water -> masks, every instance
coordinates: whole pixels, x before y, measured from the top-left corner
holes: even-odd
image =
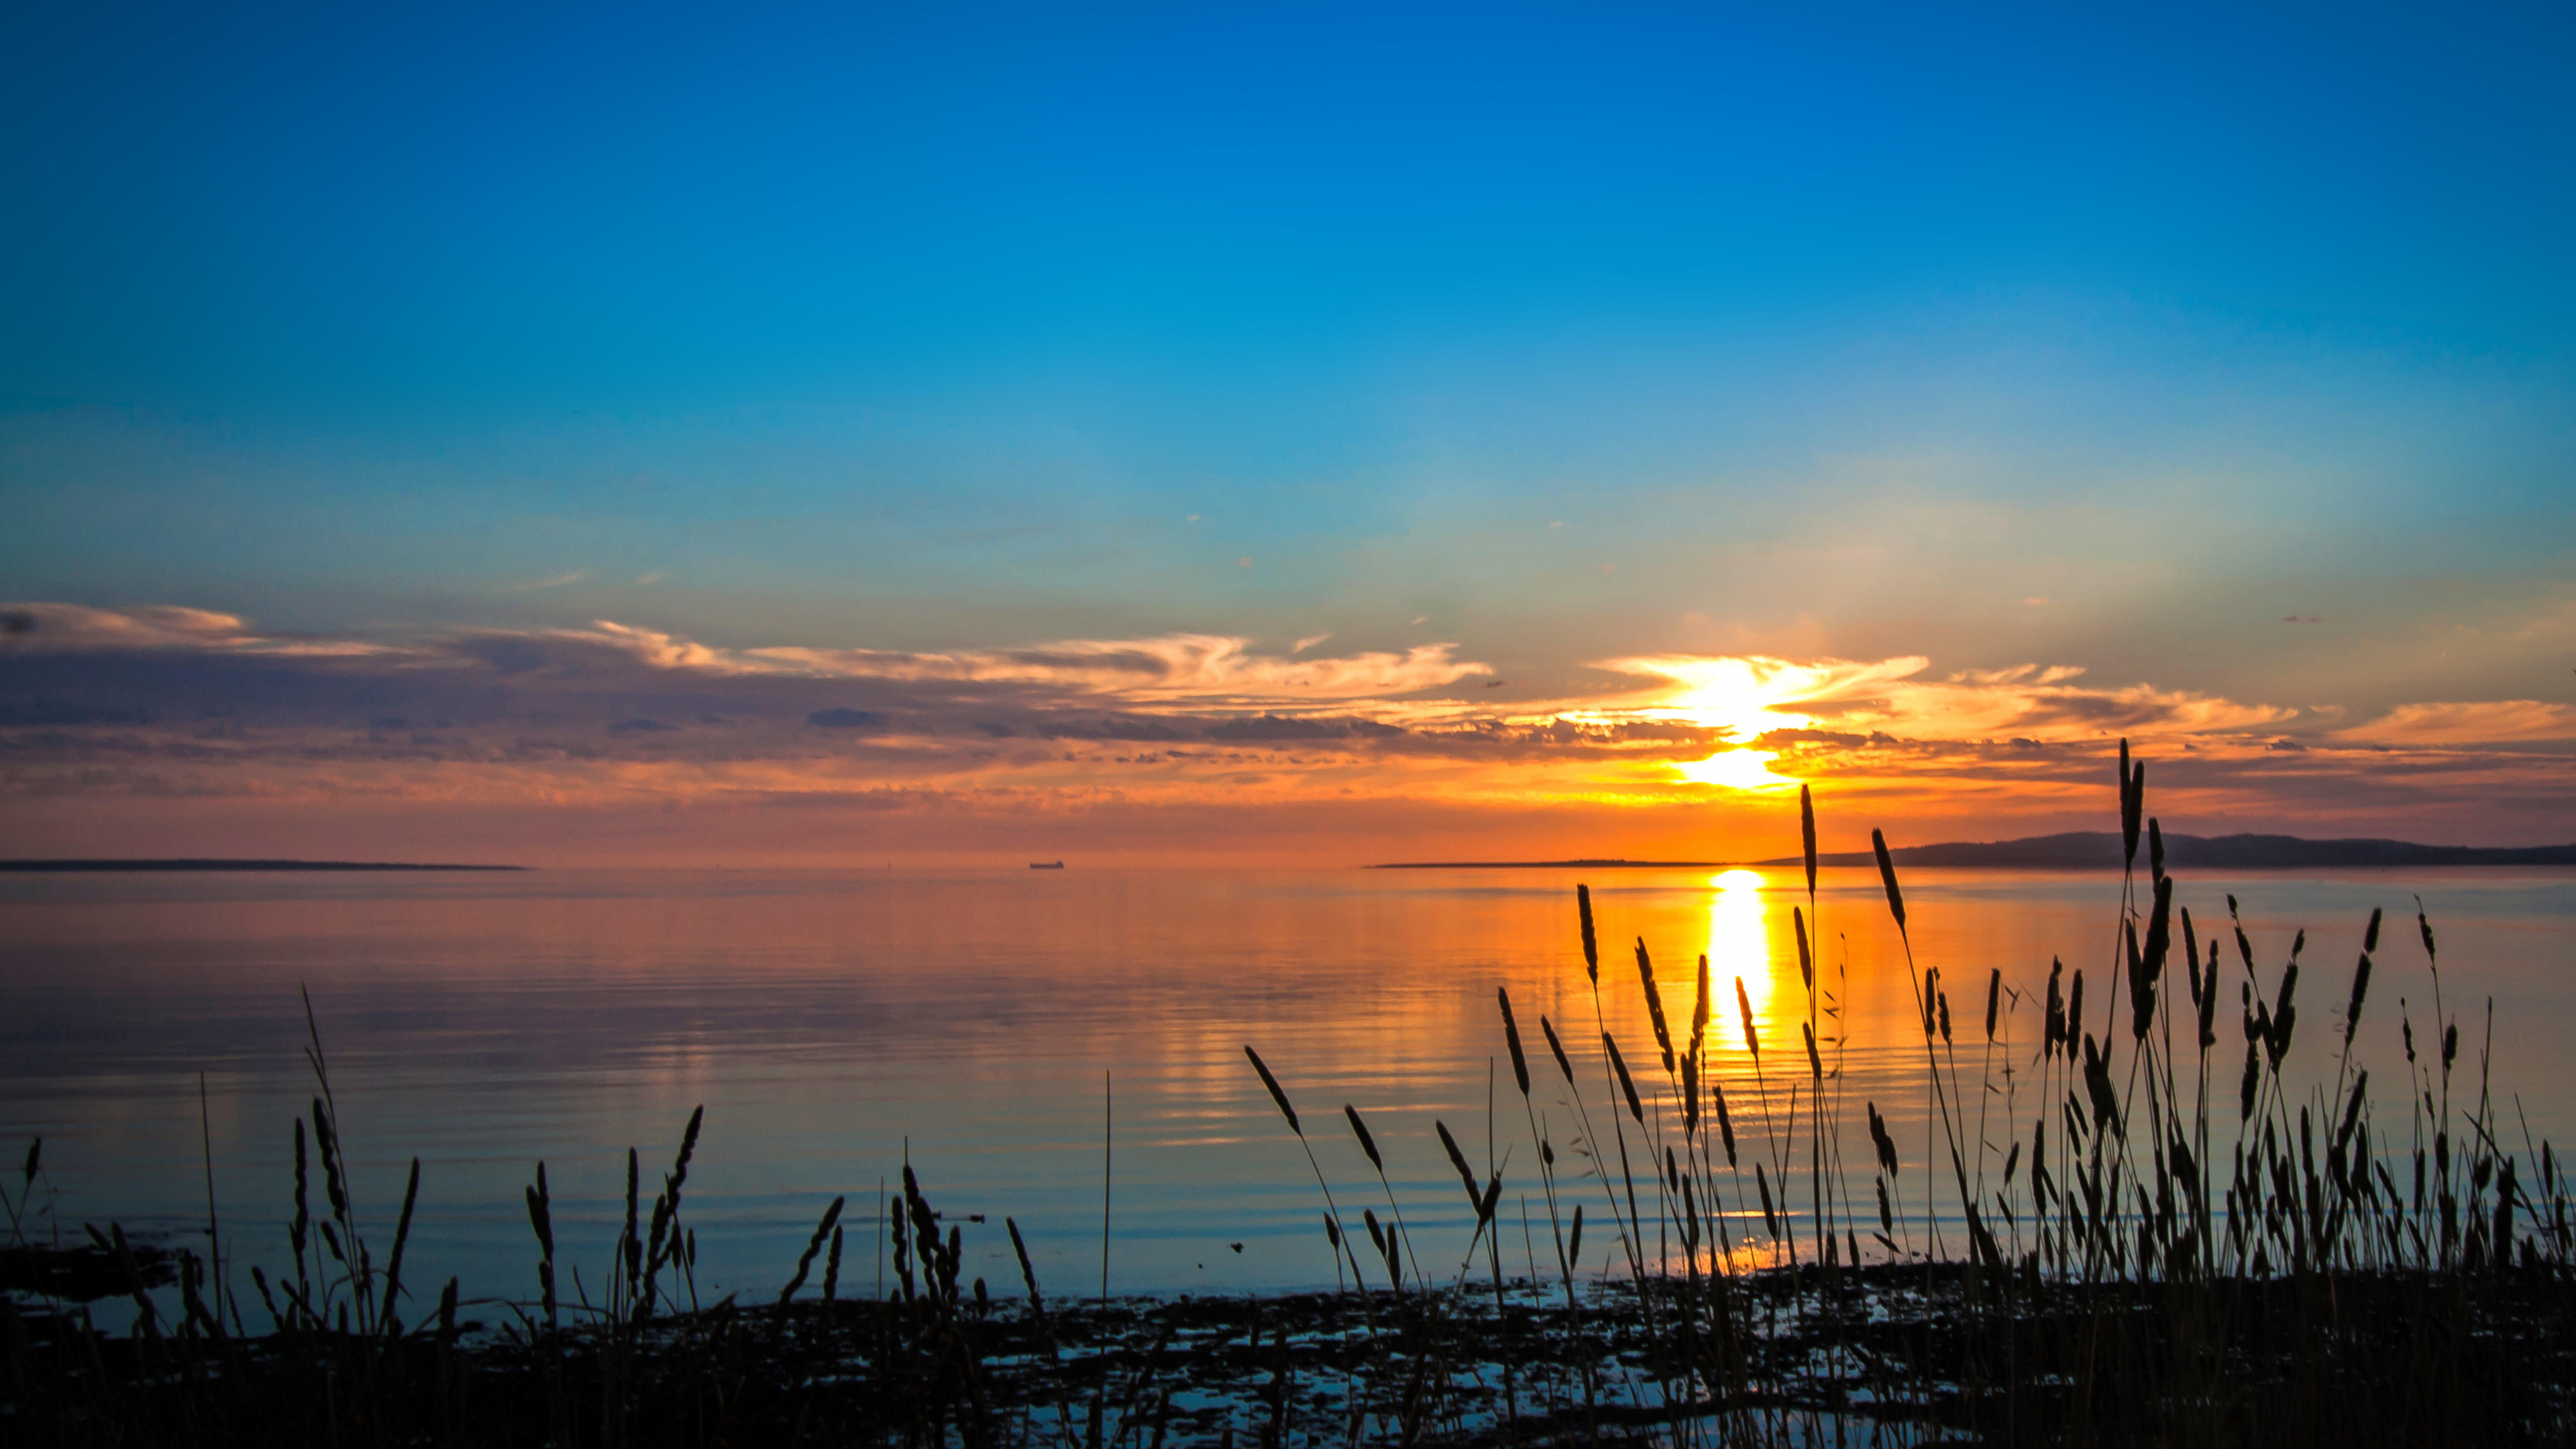
[[[774,1296],[828,1200],[848,1195],[844,1292],[877,1282],[876,1193],[909,1155],[933,1204],[965,1227],[968,1275],[1017,1289],[1004,1214],[1018,1218],[1049,1294],[1100,1290],[1106,1126],[1111,1291],[1231,1292],[1333,1282],[1314,1176],[1241,1051],[1252,1042],[1280,1074],[1347,1216],[1385,1202],[1338,1109],[1351,1102],[1370,1120],[1423,1261],[1456,1264],[1473,1219],[1432,1125],[1445,1120],[1480,1174],[1501,1164],[1509,1267],[1549,1255],[1530,1130],[1504,1051],[1494,989],[1509,987],[1527,1038],[1542,1125],[1571,1174],[1581,1123],[1538,1033],[1542,1014],[1562,1028],[1593,1124],[1608,1133],[1611,1107],[1575,925],[1571,872],[1093,872],[547,872],[507,875],[64,876],[0,878],[0,1162],[45,1138],[38,1232],[110,1220],[177,1246],[204,1242],[207,1146],[229,1262],[279,1264],[291,1209],[290,1122],[312,1094],[299,985],[309,990],[354,1163],[357,1208],[381,1259],[410,1157],[423,1163],[409,1282],[461,1277],[467,1294],[532,1297],[534,1247],[520,1193],[546,1161],[561,1253],[595,1294],[622,1216],[626,1148],[639,1147],[648,1201],[694,1105],[707,1117],[683,1215],[700,1236],[700,1295]],[[2205,941],[2239,895],[2269,993],[2297,928],[2308,930],[2294,1061],[2330,1075],[2359,935],[2373,905],[2390,911],[2357,1049],[2390,1105],[2405,1074],[2399,999],[2429,1045],[2430,983],[2411,913],[2419,891],[2432,914],[2472,1081],[2491,997],[2508,1144],[2576,1127],[2576,873],[2419,870],[2255,875],[2182,884]],[[1676,1036],[1689,1032],[1696,956],[1711,957],[1719,1006],[1709,1039],[1746,1151],[1806,1075],[1792,906],[1806,903],[1797,872],[1594,872],[1607,1023],[1652,1101],[1663,1080],[1630,943],[1646,938]],[[2106,1025],[2119,881],[2092,876],[1919,870],[1905,882],[1916,961],[1949,984],[1960,1072],[1998,1155],[2034,1118],[2039,1002],[2007,1003],[1991,1059],[1982,1022],[1988,969],[2036,998],[2053,955],[2086,972],[2089,1023]],[[1874,872],[1825,871],[1819,903],[1826,979],[1852,1027],[1837,1089],[1856,1191],[1867,1201],[1865,1100],[1886,1111],[1906,1160],[1899,1195],[1921,1200],[1929,1123],[1906,961]],[[2215,1115],[2231,1128],[2241,1052],[2233,939],[2224,954]],[[1739,974],[1764,1047],[1757,1084],[1733,996]],[[1601,1222],[1599,1184],[1566,1187]]]

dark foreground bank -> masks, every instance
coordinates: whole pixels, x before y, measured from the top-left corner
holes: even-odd
[[[1746,1443],[2565,1443],[2573,1433],[2568,1280],[2555,1266],[2456,1274],[2323,1274],[2163,1287],[2051,1284],[1920,1265],[1749,1273],[1730,1282],[1665,1279],[1645,1301],[1622,1283],[1571,1301],[1526,1283],[1428,1291],[1122,1301],[1066,1307],[963,1290],[935,1263],[910,1295],[711,1307],[548,1331],[536,1308],[437,1302],[419,1323],[246,1334],[219,1325],[192,1286],[186,1318],[115,1336],[84,1327],[83,1313],[7,1309],[7,1441],[24,1445],[669,1445],[790,1444],[1134,1445]]]

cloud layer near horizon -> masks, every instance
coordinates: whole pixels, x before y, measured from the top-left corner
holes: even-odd
[[[543,823],[583,813],[794,807],[870,823],[869,845],[972,852],[993,817],[1042,822],[1055,836],[1151,839],[1135,849],[1210,858],[1275,852],[1244,829],[1265,816],[1367,815],[1374,824],[1342,856],[1380,841],[1488,841],[1480,821],[1528,820],[1545,853],[1646,853],[1777,807],[1776,793],[1696,782],[1685,768],[1725,750],[1753,750],[1775,773],[1924,835],[1980,836],[2097,823],[2105,758],[2123,735],[2154,759],[2165,814],[2193,823],[2521,841],[2562,833],[2576,797],[2576,707],[2525,700],[2414,702],[2358,722],[2334,706],[2240,701],[2145,683],[2093,684],[2074,666],[2040,664],[1938,675],[1920,655],[1874,660],[1665,655],[1600,660],[1606,690],[1564,700],[1490,699],[1494,670],[1446,643],[1333,656],[1311,638],[1274,653],[1236,635],[1180,634],[945,652],[714,644],[603,620],[585,628],[282,635],[212,610],[0,605],[0,793],[15,800],[11,853],[52,853],[70,818],[149,821],[144,801],[207,823],[248,807],[290,836],[297,809],[480,810],[512,823],[522,854],[548,852]],[[859,846],[847,833],[792,827],[780,855],[818,859]]]

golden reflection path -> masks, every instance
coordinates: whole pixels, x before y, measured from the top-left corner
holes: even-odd
[[[1739,868],[1723,871],[1708,879],[1706,951],[1713,995],[1712,1070],[1717,1070],[1716,1052],[1723,1049],[1735,1063],[1745,1064],[1740,1011],[1733,999],[1737,982],[1754,1018],[1755,1031],[1768,1043],[1774,1037],[1771,1010],[1774,982],[1765,877],[1757,871]],[[1725,1224],[1711,1248],[1720,1251],[1732,1271],[1749,1271],[1784,1261],[1784,1248],[1765,1234],[1749,1180],[1730,1180],[1734,1198],[1723,1216]],[[1750,1069],[1740,1064],[1729,1076]],[[1749,1120],[1738,1131],[1753,1127]]]
[[[1730,869],[1710,878],[1706,954],[1710,965],[1714,1012],[1722,1019],[1731,1014],[1724,1010],[1733,994],[1731,982],[1740,980],[1759,1029],[1768,1034],[1773,983],[1764,876],[1749,869]],[[1732,1032],[1722,1032],[1717,1040],[1740,1039]]]

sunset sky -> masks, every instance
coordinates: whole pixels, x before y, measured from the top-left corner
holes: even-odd
[[[1421,857],[1774,856],[1795,848],[1794,783],[1814,785],[1829,849],[2109,827],[2115,742],[2133,740],[2166,827],[2524,845],[2576,839],[2576,136],[2565,7],[2179,9],[1418,5],[679,8],[41,6],[0,42],[0,589],[0,854],[466,858],[545,864],[1352,863]]]

